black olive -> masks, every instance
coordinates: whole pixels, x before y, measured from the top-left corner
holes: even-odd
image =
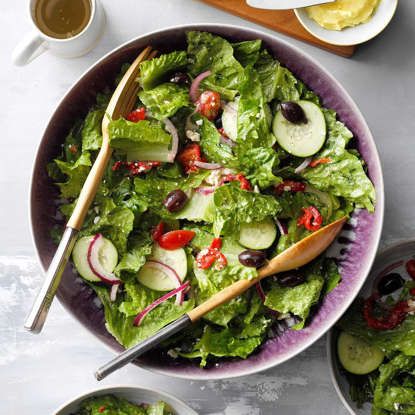
[[[266,259],[266,255],[265,253],[261,251],[251,250],[246,250],[242,252],[241,252],[238,257],[241,264],[248,267],[252,267],[256,268],[260,267],[265,263]]]
[[[177,72],[170,78],[170,82],[183,85],[190,85],[190,80],[189,76],[185,73],[181,72]]]
[[[276,279],[279,285],[283,287],[294,287],[303,283],[304,281],[304,276],[301,274],[297,272],[286,272],[280,274],[276,276]]]
[[[177,212],[181,210],[184,206],[186,203],[188,199],[187,195],[180,189],[176,189],[176,190],[171,191],[167,196],[163,202],[164,205],[169,212]]]
[[[222,117],[218,117],[215,121],[215,125],[217,129],[219,129],[223,127],[222,122]]]
[[[296,103],[291,101],[286,101],[288,102],[283,102],[279,105],[281,105],[281,112],[285,119],[294,124],[298,124],[307,123],[307,119],[305,115],[304,111],[300,105]]]
[[[401,275],[397,273],[389,273],[381,278],[378,283],[377,288],[380,294],[382,295],[386,295],[390,294],[399,289],[402,288],[405,282]]]

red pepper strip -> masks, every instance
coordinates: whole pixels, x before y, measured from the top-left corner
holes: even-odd
[[[165,230],[165,226],[164,222],[161,221],[153,230],[152,233],[152,238],[154,241],[158,241],[162,235],[163,235]]]
[[[282,183],[278,184],[275,188],[276,193],[279,195],[286,191],[289,192],[304,192],[306,187],[305,183],[292,180],[284,180]]]
[[[146,116],[146,111],[145,107],[140,107],[130,112],[127,116],[127,120],[135,123],[140,121],[145,120]]]
[[[158,167],[161,163],[158,161],[135,161],[131,162],[123,161],[116,161],[112,167],[112,171],[117,171],[123,168],[127,169],[132,177],[137,175],[146,173],[150,171],[154,167]]]
[[[216,261],[215,269],[220,270],[227,266],[227,260],[224,254],[220,252],[222,246],[222,242],[220,238],[215,238],[209,247],[204,249],[200,251],[196,258],[196,262],[198,267],[202,269],[209,269]]]
[[[326,164],[331,162],[333,160],[330,158],[322,158],[313,160],[309,163],[309,167],[315,167],[321,164]]]
[[[405,318],[408,312],[408,304],[406,301],[402,301],[396,304],[387,316],[377,318],[373,316],[373,310],[375,302],[377,296],[373,295],[366,299],[364,304],[363,311],[363,315],[366,321],[368,326],[374,329],[379,330],[388,330],[392,329],[401,323]]]
[[[240,184],[240,188],[243,190],[252,190],[251,184],[250,183],[245,177],[245,176],[240,173],[236,174],[237,175],[230,174],[223,176],[220,182],[220,185],[234,181],[238,181]]]
[[[99,413],[103,413],[106,409],[106,407],[104,406],[100,406],[98,410]]]
[[[323,222],[323,218],[317,208],[313,206],[310,206],[306,208],[302,208],[304,214],[298,219],[297,224],[299,226],[303,225],[306,229],[313,232],[319,230]]]

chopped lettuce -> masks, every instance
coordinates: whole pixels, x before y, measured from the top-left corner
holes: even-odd
[[[283,287],[276,283],[273,284],[271,290],[266,294],[265,305],[273,310],[277,311],[282,314],[289,313],[301,318],[300,322],[293,326],[293,329],[298,330],[303,328],[312,306],[318,302],[324,283],[324,278],[318,274],[311,274],[304,283],[301,284],[294,287]]]
[[[188,89],[173,83],[163,83],[150,90],[142,91],[139,94],[139,98],[151,115],[153,117],[160,120],[173,116],[179,109],[190,105]]]
[[[278,201],[274,197],[240,189],[239,183],[233,182],[222,186],[217,189],[214,194],[214,201],[216,209],[216,215],[213,227],[215,235],[225,234],[230,235],[238,231],[241,223],[259,222],[271,216],[275,216],[279,212],[280,208]]]
[[[141,86],[144,90],[148,90],[167,80],[168,75],[176,71],[182,70],[187,64],[187,54],[183,51],[175,51],[168,54],[163,54],[159,57],[143,61],[140,65],[140,74],[139,81]]]
[[[205,71],[209,70],[213,73],[202,82],[202,88],[219,92],[226,100],[232,100],[238,92],[243,75],[243,67],[234,56],[234,51],[232,45],[224,39],[206,32],[200,32],[192,31],[187,33],[189,65],[188,68],[190,74],[194,77]]]
[[[133,151],[138,149],[141,144],[159,144],[168,145],[171,141],[171,135],[167,133],[160,122],[144,120],[136,123],[121,118],[116,120],[112,120],[108,125],[110,140],[110,144],[113,148],[125,151]]]
[[[269,107],[266,103],[258,76],[257,72],[249,66],[244,71],[243,83],[242,81],[240,92],[241,93],[238,105],[238,117],[237,126],[238,132],[237,139],[238,147],[237,145],[238,155],[248,150],[257,147],[271,147],[275,142],[275,138],[270,129],[270,124],[271,120]]]
[[[260,55],[258,60],[255,65],[255,68],[262,86],[263,92],[266,102],[269,102],[275,99],[279,101],[294,101],[299,99],[300,95],[297,88],[298,82],[292,73],[288,69],[281,66],[279,62],[271,57],[267,50],[263,50]]]
[[[83,125],[82,132],[82,147],[83,151],[90,150],[96,150],[100,149],[102,142],[102,128],[101,126],[105,111],[104,109],[97,109],[88,113]]]
[[[244,67],[248,65],[254,65],[257,61],[260,55],[260,51],[262,44],[262,40],[254,40],[250,41],[244,41],[232,44],[234,51],[234,56],[241,64]]]

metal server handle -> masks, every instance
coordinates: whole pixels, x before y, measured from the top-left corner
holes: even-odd
[[[77,238],[78,230],[73,228],[67,227],[64,232],[61,240],[50,265],[46,273],[45,279],[38,295],[24,325],[25,329],[35,334],[40,333],[46,320],[50,306],[52,302],[58,287],[63,273]]]

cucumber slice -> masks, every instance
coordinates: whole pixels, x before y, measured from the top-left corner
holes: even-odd
[[[166,250],[162,248],[157,244],[154,244],[151,258],[167,265],[174,269],[182,282],[185,278],[187,273],[187,259],[185,251],[181,248],[174,250]],[[164,273],[145,264],[144,264],[138,273],[137,278],[140,283],[149,288],[158,291],[169,291],[174,289],[177,285]]]
[[[138,160],[143,161],[154,161],[169,162],[169,145],[163,144],[138,144],[134,149],[127,152],[127,161],[136,161]]]
[[[343,367],[349,372],[358,375],[362,375],[367,374],[378,368],[385,358],[384,353],[377,347],[371,345],[364,341],[345,332],[342,332],[339,336],[337,346],[338,357]]]
[[[86,236],[79,239],[75,245],[72,254],[72,258],[75,266],[79,274],[88,281],[97,282],[102,280],[94,274],[89,265],[87,257],[88,253],[88,248],[94,236]],[[114,270],[118,262],[118,253],[115,247],[110,240],[103,238],[103,243],[99,253],[99,260],[105,270],[111,272]]]
[[[176,219],[184,219],[197,222],[202,221],[209,222],[213,222],[215,212],[213,198],[213,193],[205,195],[201,193],[194,192],[192,196],[183,209],[172,216]]]
[[[274,241],[276,237],[277,233],[276,226],[272,219],[267,219],[260,222],[246,223],[241,225],[240,230],[240,235],[239,240],[240,244],[247,248],[254,249],[266,249],[270,247]]]
[[[225,133],[231,140],[236,141],[237,139],[237,126],[238,104],[238,99],[233,102],[229,102],[224,108],[222,116],[222,125]]]
[[[300,100],[296,102],[302,107],[308,121],[304,124],[295,124],[288,121],[282,114],[281,110],[277,112],[274,118],[272,128],[275,135],[280,146],[289,153],[298,157],[308,157],[313,155],[319,151],[323,145],[326,139],[326,125],[324,116],[320,108],[315,104],[309,101]]]

